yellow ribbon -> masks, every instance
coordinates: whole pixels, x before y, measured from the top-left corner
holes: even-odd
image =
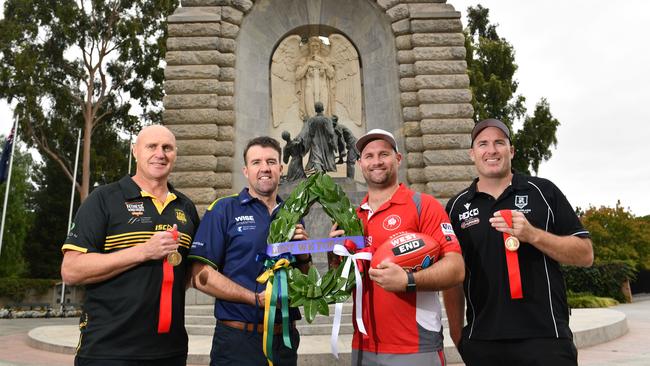
[[[272,281],[268,281],[274,276],[275,271],[284,268],[290,268],[290,261],[285,258],[281,258],[271,267],[258,276],[256,280],[258,283],[262,284],[266,283],[265,294],[264,320],[263,341],[263,351],[268,360],[269,366],[273,366],[272,355],[268,354],[273,350],[267,348],[267,342],[269,334],[269,315],[270,314],[273,289],[273,285]],[[273,317],[275,317],[275,306],[273,308]],[[275,324],[270,325],[272,328]]]

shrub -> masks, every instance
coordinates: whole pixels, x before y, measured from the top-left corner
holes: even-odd
[[[568,291],[575,293],[590,293],[597,296],[614,298],[620,302],[625,302],[626,300],[621,290],[621,286],[625,280],[634,280],[636,272],[635,266],[630,263],[623,261],[614,261],[616,262],[597,264],[589,268],[563,266],[563,270],[565,277]]]
[[[620,302],[612,298],[606,297],[601,297],[595,296],[589,293],[576,293],[569,291],[567,294],[567,298],[568,304],[570,308],[587,308],[608,307],[616,305]]]
[[[48,279],[35,279],[13,278],[0,278],[0,292],[1,296],[15,302],[20,302],[32,291],[33,294],[39,296],[44,294],[60,280]]]

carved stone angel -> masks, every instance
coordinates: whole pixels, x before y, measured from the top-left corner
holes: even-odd
[[[272,106],[273,110],[273,127],[277,128],[282,124],[283,128],[298,133],[304,119],[315,115],[314,105],[316,101],[323,103],[325,116],[337,115],[342,119],[351,121],[358,126],[363,125],[359,58],[355,48],[343,35],[333,34],[328,37],[331,44],[327,45],[318,37],[310,37],[305,44],[297,34],[284,39],[273,54],[271,69]]]

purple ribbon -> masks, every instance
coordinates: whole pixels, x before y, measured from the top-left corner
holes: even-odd
[[[346,240],[350,240],[356,245],[357,249],[362,249],[365,247],[364,236],[344,236],[342,237],[317,239],[298,241],[293,241],[271,244],[267,245],[266,254],[271,257],[277,256],[283,253],[289,252],[294,255],[301,254],[325,252],[333,251],[334,246],[338,244],[343,246]]]

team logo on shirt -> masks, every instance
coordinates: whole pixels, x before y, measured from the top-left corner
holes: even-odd
[[[183,211],[179,209],[175,209],[176,219],[183,224],[187,224],[187,220],[184,211]]]
[[[449,223],[441,223],[441,230],[444,236],[455,236],[455,231],[454,233],[453,226]]]
[[[140,216],[144,214],[144,202],[140,201],[141,202],[125,202],[126,207],[129,212],[134,216]]]
[[[467,202],[469,203],[464,204],[466,211],[459,214],[458,219],[461,223],[460,228],[464,229],[477,224],[480,222],[479,217],[479,209],[477,208],[470,209],[471,203]]]
[[[382,225],[385,230],[391,231],[395,230],[399,228],[401,224],[401,220],[400,216],[394,214],[385,218],[382,224]]]
[[[241,215],[237,217],[235,217],[235,226],[236,226],[235,230],[240,233],[246,231],[250,230],[254,230],[256,227],[255,223],[255,219],[253,215]]]
[[[523,209],[528,203],[528,195],[524,195],[520,196],[519,195],[515,195],[515,206],[519,208],[519,209]]]

